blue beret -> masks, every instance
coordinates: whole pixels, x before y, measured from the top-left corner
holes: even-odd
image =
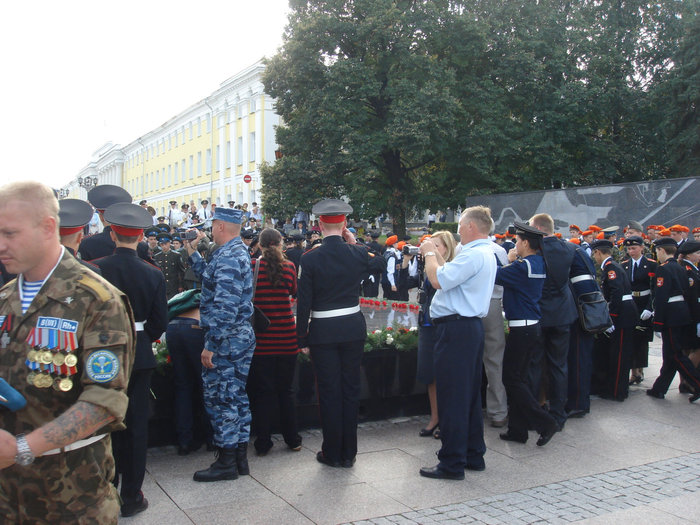
[[[212,220],[219,220],[231,223],[237,224],[241,224],[243,221],[243,210],[229,208],[217,207],[214,212]]]

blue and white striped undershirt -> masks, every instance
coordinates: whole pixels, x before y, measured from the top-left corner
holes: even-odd
[[[50,272],[43,280],[30,282],[26,281],[23,274],[20,274],[19,279],[19,290],[22,312],[24,315],[29,308],[33,300],[40,290],[43,285],[51,276],[62,259],[65,251],[65,247],[61,246],[61,251],[56,263]]]

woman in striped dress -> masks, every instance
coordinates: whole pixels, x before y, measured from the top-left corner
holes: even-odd
[[[292,385],[298,352],[295,321],[291,306],[290,296],[296,295],[297,287],[296,269],[293,263],[285,259],[282,249],[282,235],[276,230],[268,228],[261,232],[259,239],[262,256],[252,262],[254,271],[259,264],[257,285],[255,293],[254,304],[263,310],[272,323],[264,333],[256,334],[256,346],[248,379],[247,387],[253,419],[253,429],[256,436],[254,445],[258,455],[265,455],[272,448],[271,431],[275,412],[279,410],[282,435],[289,449],[296,451],[301,449],[301,437],[297,431],[295,403]]]

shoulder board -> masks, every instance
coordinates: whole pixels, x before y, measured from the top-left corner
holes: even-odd
[[[102,283],[96,279],[86,274],[82,274],[80,278],[77,281],[78,284],[92,291],[98,298],[104,302],[108,301],[112,298],[112,294],[110,290]]]
[[[11,285],[17,281],[17,278],[13,278],[13,279],[4,284],[1,288],[0,286],[0,290],[4,290],[8,289]]]
[[[629,262],[630,261],[629,257],[628,259],[625,259],[621,261],[621,264],[624,264]]]

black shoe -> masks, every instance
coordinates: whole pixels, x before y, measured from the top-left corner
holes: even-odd
[[[424,467],[419,470],[421,476],[436,479],[461,480],[465,478],[463,471],[456,473],[449,472],[442,469],[438,466],[433,467]]]
[[[437,428],[439,428],[439,423],[436,424],[436,425],[431,428],[424,428],[419,431],[419,436],[422,437],[427,437],[432,436]]]
[[[693,403],[699,399],[700,399],[700,392],[698,391],[697,390],[694,394],[689,397],[689,402],[692,403]]]
[[[536,441],[537,446],[545,446],[551,439],[558,430],[559,427],[555,426],[549,429],[541,434],[537,442]]]
[[[247,458],[247,454],[248,442],[242,442],[238,444],[236,450],[236,461],[238,473],[240,475],[249,475],[250,473],[249,466]]]
[[[679,392],[682,393],[688,394],[693,392],[689,386],[686,383],[682,382],[681,382],[679,386]]]
[[[121,507],[121,517],[129,517],[144,511],[148,508],[148,500],[144,497],[142,492],[139,490],[139,494],[136,500],[132,501],[125,502]]]
[[[468,459],[464,469],[474,471],[485,471],[485,462],[483,456],[481,457]]]
[[[237,447],[219,448],[216,457],[216,461],[207,469],[195,472],[193,477],[194,481],[203,482],[208,482],[224,480],[234,480],[238,478],[237,459]]]
[[[289,440],[289,441],[285,439],[285,443],[286,443],[288,448],[293,451],[300,451],[302,447],[302,437],[297,434],[294,438]]]
[[[353,458],[351,459],[346,459],[342,460],[341,465],[344,468],[351,468],[354,466],[356,459],[357,458]]]
[[[328,466],[336,468],[341,467],[341,463],[338,461],[333,461],[329,459],[324,456],[323,451],[318,451],[316,457],[317,461]]]
[[[665,395],[661,393],[656,392],[652,389],[647,389],[646,391],[646,395],[659,399],[664,399],[665,397]]]
[[[520,437],[510,434],[510,432],[506,432],[504,433],[500,433],[499,435],[500,439],[504,440],[505,441],[510,441],[524,444],[525,443],[527,442],[527,437]]]
[[[580,409],[577,409],[567,412],[567,418],[581,418],[586,417],[584,416],[590,412],[587,410]]]
[[[189,447],[187,446],[179,445],[177,450],[177,454],[180,456],[184,456],[189,455],[190,451]]]

